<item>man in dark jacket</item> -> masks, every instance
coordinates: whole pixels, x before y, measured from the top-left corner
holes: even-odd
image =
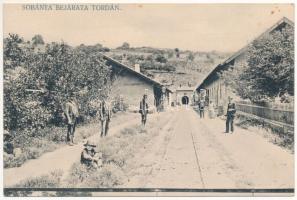
[[[227,115],[226,124],[226,133],[229,133],[229,128],[231,129],[231,133],[233,133],[234,129],[233,123],[235,116],[236,110],[235,103],[233,102],[231,97],[228,97],[229,102],[227,108],[227,112],[226,117]]]
[[[146,123],[148,111],[147,95],[145,93],[143,97],[143,98],[140,102],[140,107],[139,112],[141,115],[141,119],[143,129],[144,128]]]
[[[108,135],[109,125],[111,118],[112,113],[110,104],[104,100],[103,99],[100,103],[99,108],[99,119],[101,123],[101,137]]]
[[[67,142],[71,142],[68,144],[73,145],[74,143],[74,135],[77,122],[77,121],[79,114],[79,108],[74,94],[71,94],[71,95],[68,101],[66,102],[65,107],[65,114],[67,121],[68,128],[67,133]]]

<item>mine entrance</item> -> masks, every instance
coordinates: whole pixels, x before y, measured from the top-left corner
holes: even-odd
[[[188,105],[189,101],[189,98],[187,96],[183,96],[182,99],[182,104],[184,105]]]

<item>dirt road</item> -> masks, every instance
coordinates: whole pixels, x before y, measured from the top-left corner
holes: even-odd
[[[218,188],[259,188],[263,189],[267,188],[271,189],[276,188],[294,188],[294,155],[275,145],[269,142],[258,134],[236,127],[234,134],[223,134],[225,124],[223,120],[219,119],[200,119],[197,113],[191,108],[183,108],[177,111],[165,114],[169,120],[163,120],[158,136],[154,139],[135,155],[135,166],[142,166],[137,169],[133,173],[138,175],[129,175],[129,182],[119,187],[142,188],[142,187],[151,188],[194,188],[198,189],[209,188],[213,189]],[[75,146],[68,146],[44,155],[38,159],[30,161],[19,168],[4,169],[4,183],[5,187],[11,186],[26,178],[46,174],[56,169],[62,169],[65,173],[69,170],[72,164],[78,160],[82,147],[82,143]],[[125,122],[111,129],[111,134],[117,133],[125,127],[139,123],[139,119]],[[151,115],[151,123],[155,123],[156,127],[161,126],[161,121],[154,119]]]
[[[172,123],[172,134],[161,164],[152,174],[154,175],[146,178],[146,184],[140,187],[157,188],[263,188],[294,188],[294,155],[269,142],[264,138],[252,132],[236,127],[235,134],[223,134],[225,123],[220,119],[200,119],[195,111],[191,109],[183,109],[178,112],[179,116]]]

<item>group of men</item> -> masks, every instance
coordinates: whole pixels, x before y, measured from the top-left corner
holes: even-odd
[[[64,111],[68,128],[67,131],[67,137],[66,139],[69,144],[72,145],[74,144],[74,136],[78,118],[79,116],[79,106],[76,99],[74,94],[71,94],[71,95],[68,101],[66,102]],[[103,100],[99,103],[99,107],[98,114],[101,125],[101,132],[100,136],[102,137],[107,135],[108,134],[109,126],[112,114],[110,106],[105,100]]]
[[[76,99],[74,94],[71,94],[69,99],[65,105],[65,115],[67,122],[68,129],[67,130],[67,141],[70,145],[74,145],[74,135],[77,122],[79,114],[79,106]],[[81,154],[81,163],[89,167],[102,167],[102,153],[96,151],[96,144],[93,142],[88,140],[84,145],[84,148]],[[111,105],[103,99],[99,104],[98,114],[101,125],[101,132],[100,137],[107,136],[112,115]],[[141,120],[142,128],[144,128],[147,120],[147,116],[149,109],[147,101],[147,94],[144,94],[142,100],[140,101],[139,112],[141,115]]]
[[[79,116],[79,106],[76,99],[74,94],[71,94],[71,95],[68,101],[66,102],[64,110],[68,128],[67,131],[67,138],[66,138],[70,145],[74,145],[74,135],[77,123],[77,120]],[[101,125],[101,132],[100,136],[103,137],[103,136],[107,136],[112,115],[112,111],[110,103],[106,102],[107,101],[103,99],[100,103],[99,101],[99,107],[98,114]],[[142,127],[145,127],[149,110],[147,99],[147,94],[144,94],[141,101],[140,100],[139,112],[141,115],[141,121]]]
[[[74,134],[76,126],[79,113],[79,107],[75,99],[74,95],[71,95],[70,99],[65,105],[65,115],[67,119],[68,128],[67,135],[67,140],[72,146],[74,143]],[[95,142],[87,141],[81,154],[81,163],[89,167],[102,167],[102,153],[95,151],[96,146]],[[109,104],[103,99],[99,104],[99,119],[101,123],[101,132],[100,136],[102,137],[107,135],[112,114],[111,108]],[[226,119],[226,133],[229,133],[230,129],[232,134],[234,130],[233,123],[236,111],[235,105],[232,101],[232,97],[228,97],[229,100],[227,108]],[[144,94],[139,106],[139,112],[141,115],[141,123],[143,129],[146,124],[148,112],[149,112],[149,108],[147,100],[147,96],[148,95]],[[204,118],[204,113],[205,101],[199,101],[198,106],[199,106],[200,116],[202,118]],[[212,102],[209,103],[212,105]]]

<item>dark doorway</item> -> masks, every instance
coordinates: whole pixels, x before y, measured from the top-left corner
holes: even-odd
[[[184,105],[188,105],[189,101],[189,98],[187,96],[183,96],[182,99],[182,104]]]

